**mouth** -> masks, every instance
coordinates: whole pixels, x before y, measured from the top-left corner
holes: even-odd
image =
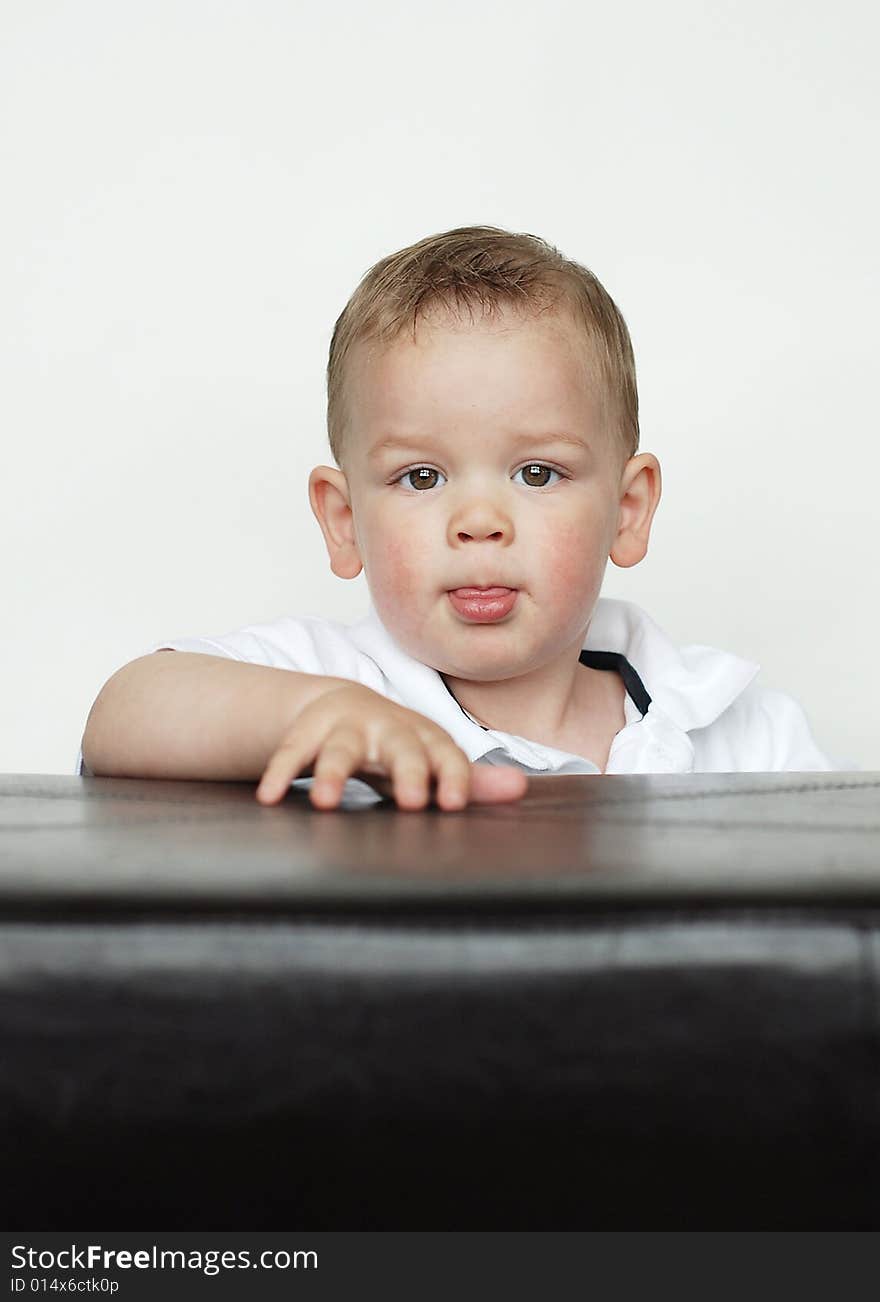
[[[449,600],[454,609],[467,623],[483,623],[496,622],[508,616],[514,608],[518,595],[518,589],[496,586],[483,588],[477,587],[460,588],[448,591]]]

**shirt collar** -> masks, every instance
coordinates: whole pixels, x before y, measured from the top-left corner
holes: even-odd
[[[599,598],[584,644],[587,649],[617,651],[623,654],[639,675],[651,698],[651,709],[659,709],[685,733],[712,724],[744,690],[760,671],[760,665],[701,643],[679,647],[637,604],[619,599]]]
[[[627,727],[616,737],[607,771],[691,771],[693,766],[693,747],[686,733],[712,724],[760,672],[760,665],[701,643],[680,647],[634,602],[599,597],[583,646],[587,650],[620,652],[634,668],[652,701],[644,720],[628,694],[625,708]],[[549,764],[558,772],[567,753],[482,727],[457,703],[437,671],[410,656],[391,638],[371,604],[369,614],[349,630],[353,642],[374,661],[388,683],[391,698],[427,716],[442,726],[473,761],[501,748],[529,767],[546,768]]]

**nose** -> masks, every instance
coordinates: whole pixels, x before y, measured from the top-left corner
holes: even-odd
[[[513,539],[513,524],[509,515],[497,504],[483,498],[478,500],[473,500],[454,512],[449,522],[450,543],[454,545],[472,541],[482,541],[489,540],[507,544]]]

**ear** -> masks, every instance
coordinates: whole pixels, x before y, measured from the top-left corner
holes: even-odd
[[[629,460],[623,470],[620,487],[620,501],[617,532],[609,556],[618,567],[627,568],[641,562],[647,551],[651,525],[662,492],[660,464],[652,454],[642,454]]]
[[[309,498],[312,510],[322,530],[329,557],[332,572],[339,577],[347,579],[355,578],[363,568],[355,532],[351,501],[347,480],[343,472],[329,466],[319,466],[312,470],[309,479]]]

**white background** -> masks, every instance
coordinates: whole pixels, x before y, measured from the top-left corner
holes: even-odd
[[[603,594],[638,602],[677,642],[715,645],[762,664],[760,681],[800,700],[821,748],[864,769],[880,769],[875,542],[880,465],[874,404],[878,331],[878,10],[869,3],[782,0],[495,3],[456,0],[319,6],[263,0],[3,1],[0,20],[0,386],[3,601],[0,772],[72,773],[90,704],[112,672],[165,637],[214,634],[292,613],[355,620],[367,610],[366,582],[335,579],[306,495],[310,467],[332,463],[326,438],[324,375],[331,328],[361,276],[381,256],[434,232],[474,223],[536,233],[596,272],[624,314],[635,345],[641,402],[641,447],[660,459],[664,489],[647,558],[632,570],[608,566]]]

